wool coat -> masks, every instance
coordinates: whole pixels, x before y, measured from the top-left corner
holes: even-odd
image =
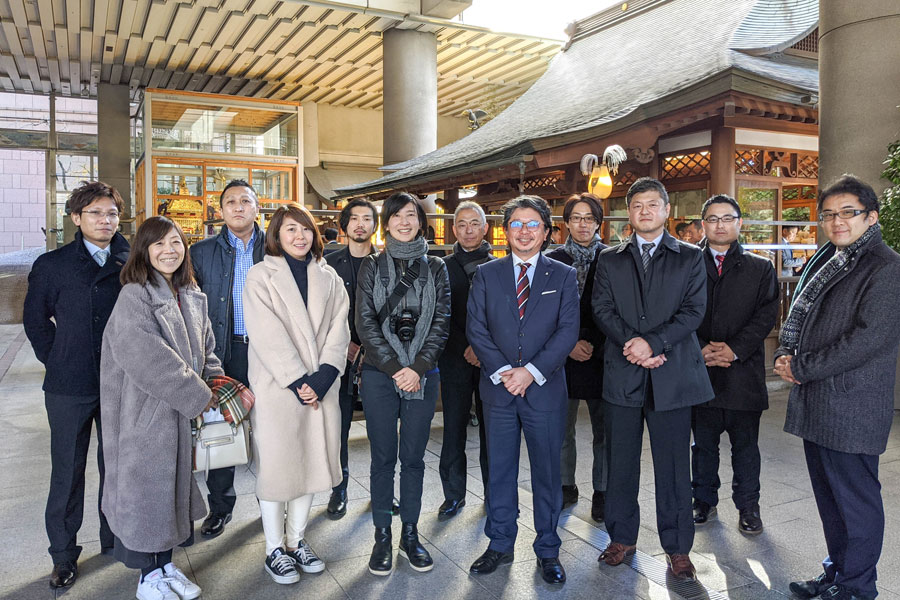
[[[885,451],[894,413],[894,390],[900,333],[895,325],[897,300],[900,296],[900,256],[886,245],[879,232],[862,247],[848,265],[831,280],[817,298],[802,325],[798,347],[791,361],[791,372],[800,385],[794,385],[790,393],[784,430],[826,448],[844,453],[879,455]],[[782,346],[775,353],[775,358],[791,353]]]
[[[154,271],[151,282],[145,285],[133,283],[124,285],[107,324],[103,338],[100,403],[103,426],[103,447],[106,469],[101,507],[113,532],[129,550],[151,553],[170,550],[190,537],[192,521],[205,517],[207,510],[192,472],[191,420],[202,412],[212,396],[205,378],[223,374],[221,363],[214,353],[215,340],[207,312],[207,297],[194,286],[179,289],[179,300],[175,298],[163,277]]]
[[[339,274],[323,260],[309,260],[307,268],[309,302],[305,303],[285,257],[265,256],[264,261],[253,266],[248,275],[243,292],[244,316],[249,339],[248,378],[256,399],[251,415],[258,498],[265,501],[287,502],[307,494],[329,490],[341,482],[340,447],[341,412],[338,400],[340,381],[339,376],[319,402],[318,410],[300,403],[288,386],[304,375],[315,373],[323,363],[331,365],[343,374],[350,337],[348,321],[349,298]]]

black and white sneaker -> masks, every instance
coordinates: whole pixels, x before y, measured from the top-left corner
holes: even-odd
[[[283,548],[277,548],[266,558],[265,565],[265,570],[277,584],[290,584],[298,582],[300,578],[300,574],[295,567],[294,559],[284,552]]]
[[[288,551],[287,555],[293,559],[296,567],[306,573],[318,573],[324,571],[325,567],[324,563],[314,552],[305,540],[301,539],[296,550]]]

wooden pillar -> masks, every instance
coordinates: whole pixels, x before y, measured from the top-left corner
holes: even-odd
[[[460,202],[459,199],[459,192],[458,188],[446,189],[443,194],[445,215],[454,213]],[[445,219],[445,244],[452,244],[456,242],[456,239],[453,231],[452,224],[453,221],[449,219]]]
[[[710,195],[725,194],[734,197],[736,193],[735,184],[735,129],[728,127],[717,127],[712,130],[711,166]]]

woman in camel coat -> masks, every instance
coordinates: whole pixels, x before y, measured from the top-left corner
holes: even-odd
[[[350,337],[347,317],[350,302],[339,275],[322,259],[323,245],[312,215],[303,207],[293,204],[284,206],[273,214],[266,235],[266,257],[249,271],[243,293],[244,316],[249,339],[248,378],[257,400],[251,415],[258,496],[266,540],[266,570],[277,583],[293,583],[299,579],[299,572],[320,572],[325,566],[303,539],[314,493],[329,490],[343,480],[340,462],[340,407],[338,401],[339,376],[344,369]]]

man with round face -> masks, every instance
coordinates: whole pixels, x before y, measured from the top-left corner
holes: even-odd
[[[728,432],[732,448],[732,500],[739,512],[738,527],[742,533],[750,535],[761,533],[763,528],[760,512],[760,459],[758,436],[761,413],[769,406],[765,381],[765,341],[776,322],[780,307],[780,293],[773,265],[769,260],[744,250],[738,241],[742,221],[740,205],[728,195],[716,195],[706,201],[702,209],[705,240],[701,242],[707,278],[707,304],[704,319],[697,333],[715,397],[711,402],[693,407],[692,485],[694,501],[694,524],[703,526],[716,512],[719,487],[719,440],[723,432]]]
[[[550,210],[543,198],[522,195],[503,206],[503,223],[511,253],[506,257],[480,265],[476,270],[467,304],[467,338],[481,366],[480,390],[484,408],[490,477],[488,484],[488,516],[485,531],[490,541],[487,551],[470,566],[473,574],[485,574],[512,562],[516,533],[520,439],[525,436],[531,468],[536,540],[533,546],[542,578],[550,584],[563,584],[567,576],[559,559],[560,539],[556,532],[562,501],[559,465],[568,405],[564,365],[579,336],[579,303],[576,270],[541,254],[547,245],[551,221]]]
[[[456,240],[451,254],[442,258],[447,266],[451,292],[451,320],[448,341],[439,360],[444,426],[439,468],[445,500],[438,509],[438,519],[445,520],[454,517],[465,504],[467,472],[466,445],[467,432],[474,395],[475,412],[479,421],[480,454],[479,459],[483,483],[487,491],[488,473],[487,452],[481,396],[478,387],[480,364],[466,337],[467,312],[466,308],[472,279],[478,266],[493,259],[491,245],[484,239],[489,227],[483,208],[475,202],[465,201],[458,205],[454,213],[453,230]]]
[[[349,297],[350,305],[348,317],[351,337],[347,357],[347,364],[340,382],[339,399],[341,410],[341,439],[340,458],[343,475],[342,482],[333,489],[326,511],[329,518],[338,520],[346,514],[347,502],[347,487],[349,480],[348,455],[348,438],[355,405],[359,399],[359,391],[357,383],[359,368],[363,353],[359,336],[355,325],[357,274],[364,258],[375,251],[371,240],[378,222],[378,214],[375,207],[370,201],[363,199],[353,199],[342,208],[339,218],[339,226],[348,239],[347,247],[326,254],[325,259],[341,278]]]
[[[196,282],[208,298],[207,309],[216,340],[215,353],[222,362],[225,374],[248,385],[247,366],[248,341],[243,310],[243,287],[250,268],[264,257],[265,235],[256,222],[259,210],[258,196],[250,184],[242,180],[233,180],[226,185],[220,196],[220,204],[224,223],[218,235],[193,244],[189,249]],[[207,477],[209,514],[201,526],[201,535],[207,539],[220,536],[231,517],[236,498],[234,487],[234,467],[210,470]],[[206,423],[223,419],[218,410],[211,410],[203,415]]]
[[[51,437],[50,459],[52,471],[45,518],[50,545],[49,550],[54,565],[49,584],[54,588],[66,587],[75,583],[81,546],[77,545],[77,534],[83,518],[85,469],[93,422],[101,440],[99,368],[103,332],[121,288],[119,274],[129,254],[129,244],[117,230],[125,205],[117,190],[101,182],[89,182],[73,190],[67,203],[72,221],[78,229],[73,242],[39,257],[32,266],[23,315],[25,332],[37,357],[46,367],[43,387]],[[114,539],[106,520],[101,511],[99,539],[101,553],[112,553]],[[101,443],[96,451],[100,474],[100,497],[103,490],[104,464]]]
[[[893,418],[895,381],[900,334],[894,325],[897,299],[900,295],[900,257],[883,242],[879,221],[879,200],[871,186],[847,174],[821,191],[817,205],[819,223],[829,241],[810,260],[800,280],[789,313],[781,329],[774,372],[792,385],[784,430],[802,438],[809,475],[823,529],[827,552],[822,573],[813,579],[790,583],[790,591],[798,598],[869,599],[877,596],[876,569],[883,542],[885,520],[878,472],[879,456],[885,451]]]
[[[661,546],[666,553],[671,574],[678,579],[693,579],[696,573],[689,557],[694,531],[691,510],[690,439],[691,435],[691,406],[714,398],[695,331],[702,321],[706,303],[706,275],[700,248],[675,239],[664,229],[670,212],[669,196],[660,181],[646,177],[638,179],[626,193],[626,205],[634,234],[630,241],[600,253],[593,293],[593,317],[606,337],[604,356],[603,405],[609,469],[605,519],[611,542],[599,558],[608,565],[617,566],[635,552],[640,523],[638,496],[640,480],[639,469],[644,421],[650,433],[656,488],[656,515]]]

